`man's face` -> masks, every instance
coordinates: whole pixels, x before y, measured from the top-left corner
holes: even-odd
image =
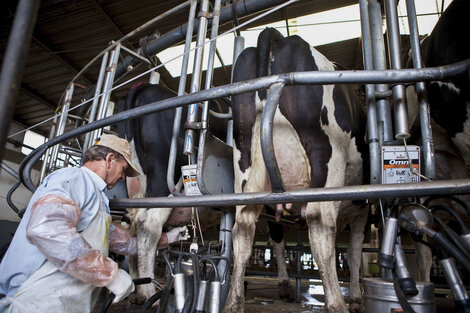
[[[111,157],[107,158],[108,170],[105,181],[107,184],[107,189],[111,189],[116,186],[116,185],[120,180],[124,180],[125,176],[124,172],[125,172],[128,166],[127,162],[124,158],[116,159],[112,154]]]

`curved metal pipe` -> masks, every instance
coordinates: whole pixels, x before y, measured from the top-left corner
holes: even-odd
[[[273,142],[273,124],[274,116],[278,107],[279,100],[284,86],[284,83],[277,83],[271,86],[269,90],[264,110],[263,109],[261,120],[261,130],[260,134],[261,140],[261,146],[263,157],[267,170],[270,179],[272,191],[275,193],[281,193],[286,191],[277,162]]]
[[[316,71],[288,73],[268,76],[247,81],[239,82],[213,88],[152,103],[104,118],[72,130],[45,143],[25,157],[19,168],[19,173],[22,181],[28,189],[34,192],[35,188],[30,177],[30,173],[35,162],[39,160],[48,148],[68,139],[93,130],[134,118],[153,113],[178,107],[192,103],[215,99],[236,94],[245,93],[267,88],[274,83],[283,83],[287,85],[300,84],[355,84],[408,82],[442,80],[467,71],[470,66],[470,59],[450,65],[431,68],[376,71]]]

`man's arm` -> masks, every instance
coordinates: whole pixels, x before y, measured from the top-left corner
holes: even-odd
[[[26,234],[29,241],[36,246],[47,259],[60,270],[80,280],[99,287],[105,286],[112,282],[118,273],[118,265],[111,259],[102,255],[100,251],[92,249],[88,243],[77,231],[76,226],[80,220],[81,212],[77,205],[73,200],[60,196],[51,194],[40,198],[33,205],[31,209],[31,215],[27,225]]]

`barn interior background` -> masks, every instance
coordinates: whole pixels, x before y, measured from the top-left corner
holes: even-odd
[[[68,83],[86,64],[107,47],[108,43],[117,40],[154,17],[176,6],[180,1],[83,0],[46,0],[41,2],[22,81],[15,106],[15,110],[3,162],[15,170],[28,151],[43,142],[49,135],[53,117],[61,102]],[[298,34],[330,59],[350,69],[363,69],[360,36],[359,10],[356,0],[302,0],[292,4],[243,28],[242,33],[246,38],[246,46],[254,46],[258,34],[267,25],[278,28],[283,34]],[[147,42],[186,23],[188,12],[187,7],[179,14],[163,20],[147,31],[142,32],[139,36],[126,43],[127,48],[136,49]],[[2,169],[0,180],[0,217],[7,226],[0,228],[0,238],[10,238],[18,218],[6,202],[6,194],[17,181]],[[220,59],[216,61],[213,84],[217,86],[228,84],[230,80],[233,40],[233,35],[229,34],[219,40]],[[434,1],[417,1],[421,36],[430,32],[441,11],[448,5],[449,1],[438,3]],[[0,59],[3,59],[15,13],[17,1],[3,1],[0,13]],[[87,97],[97,81],[99,68],[94,67],[74,83],[75,93],[70,106],[77,106]],[[173,61],[158,69],[161,84],[173,90],[178,90],[180,61]],[[261,237],[256,241],[260,246],[255,248],[252,264],[267,268],[270,250],[265,248],[265,239]],[[182,52],[181,42],[178,47],[167,49],[156,54],[155,61],[159,64],[167,62],[175,55]],[[12,199],[18,207],[25,207],[31,194],[26,188],[21,187]],[[285,240],[293,246],[307,241],[306,234],[293,233]],[[315,270],[315,264],[308,252],[302,256],[301,265],[307,269]],[[118,99],[126,94],[130,84],[113,91],[111,100],[116,103]],[[340,237],[338,258],[344,258],[345,240]],[[233,27],[233,21],[221,24],[219,34]],[[363,265],[370,273],[376,273],[376,269],[371,260]],[[66,125],[66,131],[74,128],[76,120],[71,115]],[[372,235],[367,239],[370,245],[375,246],[378,239]],[[133,75],[148,69],[142,66],[133,70]],[[40,164],[35,166],[34,179],[38,179]],[[407,21],[402,19],[400,26],[407,32]],[[75,142],[69,142],[69,150],[78,149]],[[318,38],[318,34],[326,34],[328,43]],[[241,23],[257,14],[240,18]],[[341,9],[333,14],[328,14],[328,10]],[[312,15],[323,11],[324,15]],[[119,82],[126,81],[127,74]],[[406,9],[398,13],[405,15]],[[291,264],[295,258],[292,252]],[[76,163],[73,157],[69,162]],[[334,37],[335,33],[343,36]],[[187,85],[191,82],[188,76]]]

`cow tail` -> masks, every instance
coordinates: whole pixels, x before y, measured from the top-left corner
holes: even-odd
[[[257,67],[257,77],[264,77],[269,75],[270,55],[273,47],[276,43],[284,38],[280,32],[273,28],[265,28],[260,34],[258,38],[257,47],[256,59]],[[261,100],[266,99],[266,90],[260,90],[258,93]]]

